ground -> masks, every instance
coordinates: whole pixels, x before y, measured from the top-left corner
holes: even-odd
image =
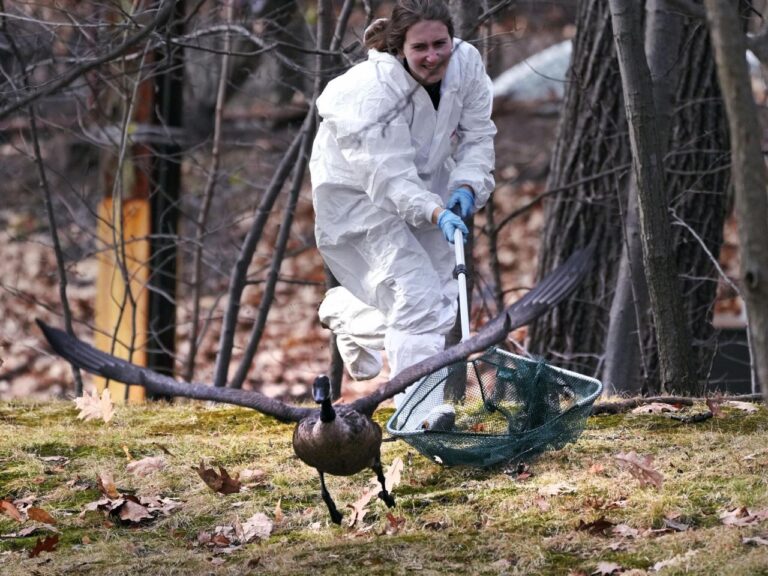
[[[695,424],[682,424],[659,413],[591,417],[580,440],[532,461],[490,470],[440,467],[400,441],[382,445],[385,469],[400,458],[405,465],[393,491],[398,504],[390,511],[373,497],[362,520],[349,527],[353,504],[367,491],[370,472],[348,478],[328,477],[328,486],[345,518],[341,527],[331,524],[320,497],[318,475],[295,459],[290,446],[291,427],[244,409],[191,404],[119,408],[111,421],[79,421],[73,402],[10,402],[0,403],[0,492],[4,514],[0,512],[0,559],[3,575],[124,574],[338,574],[518,574],[533,575],[640,574],[768,575],[768,411],[764,406],[751,413],[724,407],[722,416]],[[105,499],[103,490],[172,504],[176,508],[135,521],[119,519],[118,512],[86,511],[87,504]],[[194,470],[202,463],[204,468],[222,467],[246,487],[240,492],[225,495],[209,489]],[[139,472],[128,465],[149,457],[160,457],[165,467]],[[54,549],[29,557],[37,542],[58,535]],[[653,460],[644,468],[619,465],[633,453]],[[21,511],[18,521],[9,516],[9,502]],[[381,410],[376,419],[383,424],[392,411]],[[706,410],[697,404],[688,413]]]

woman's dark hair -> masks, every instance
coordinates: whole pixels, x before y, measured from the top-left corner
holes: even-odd
[[[406,34],[409,28],[422,21],[440,21],[446,25],[450,37],[453,38],[454,28],[449,9],[442,0],[399,0],[391,13],[390,18],[377,20],[366,30],[364,38],[365,46],[370,49],[396,54],[403,48]]]

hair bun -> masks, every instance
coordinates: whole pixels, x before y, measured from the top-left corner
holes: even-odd
[[[389,18],[378,18],[371,23],[365,30],[363,36],[363,41],[367,44],[370,39],[383,33],[386,29],[389,22]]]

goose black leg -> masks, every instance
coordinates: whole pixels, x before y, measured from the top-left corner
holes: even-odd
[[[324,476],[323,472],[318,471],[320,476],[321,486],[321,490],[322,498],[328,508],[332,521],[336,524],[341,524],[342,514],[337,510],[336,506],[327,489],[324,480]]]
[[[383,490],[378,493],[378,497],[385,502],[388,507],[392,507],[395,506],[395,499],[386,489],[385,478],[379,456],[378,456],[371,467],[374,471]]]

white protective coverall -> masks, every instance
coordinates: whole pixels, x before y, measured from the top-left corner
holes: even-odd
[[[319,311],[322,322],[337,334],[340,350],[352,376],[360,379],[374,377],[382,366],[376,349],[386,349],[392,374],[442,350],[456,314],[458,285],[453,277],[454,250],[431,219],[436,208],[444,206],[453,190],[467,184],[474,190],[476,208],[484,206],[493,188],[495,126],[491,120],[492,86],[476,48],[456,38],[442,84],[438,111],[424,88],[407,72],[399,58],[370,49],[368,59],[330,82],[316,103],[321,120],[310,160],[317,245],[325,262],[343,287],[330,290]]]

